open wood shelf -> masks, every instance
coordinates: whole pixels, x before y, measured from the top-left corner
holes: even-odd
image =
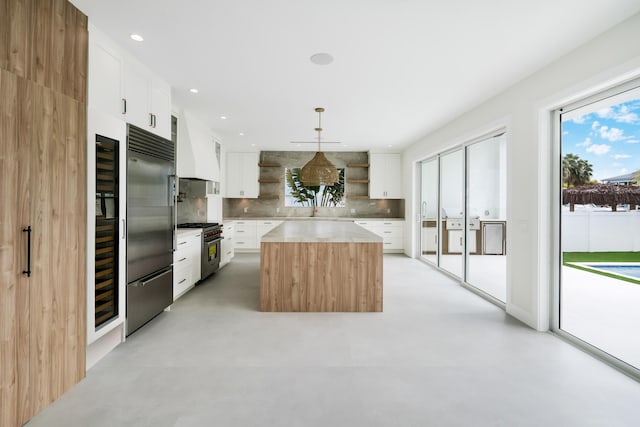
[[[369,199],[369,196],[367,195],[346,195],[347,199]]]
[[[261,178],[257,181],[260,183],[280,183],[280,179],[278,178]]]
[[[369,180],[367,179],[347,179],[347,183],[369,183]]]
[[[260,195],[259,194],[258,199],[279,199],[280,196],[278,195],[264,194],[266,195]]]
[[[277,163],[265,162],[259,162],[258,165],[260,167],[281,167],[281,164]]]

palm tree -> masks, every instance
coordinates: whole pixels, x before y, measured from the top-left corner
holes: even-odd
[[[589,183],[593,172],[593,166],[587,161],[579,158],[579,156],[571,153],[564,155],[562,161],[563,185],[567,187],[572,187],[582,185]]]

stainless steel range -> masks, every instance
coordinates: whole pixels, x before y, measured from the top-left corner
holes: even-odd
[[[202,228],[202,234],[201,268],[201,274],[202,280],[219,270],[221,251],[221,241],[223,238],[223,232],[222,225],[218,223],[184,223],[182,224],[178,224],[177,228]]]

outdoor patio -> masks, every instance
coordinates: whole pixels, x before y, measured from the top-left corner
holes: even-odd
[[[640,368],[640,341],[637,336],[640,325],[640,285],[618,280],[570,267],[562,266],[561,329],[589,343],[637,368]]]

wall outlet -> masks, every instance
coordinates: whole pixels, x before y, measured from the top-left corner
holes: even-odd
[[[279,213],[280,212],[280,208],[278,207],[276,207],[276,213]]]
[[[391,209],[389,208],[387,208],[386,211],[387,214],[390,214],[391,213]]]
[[[248,213],[248,207],[244,207],[243,210],[244,213]]]
[[[351,208],[350,211],[351,214],[355,214],[356,213],[356,209],[355,208]]]

